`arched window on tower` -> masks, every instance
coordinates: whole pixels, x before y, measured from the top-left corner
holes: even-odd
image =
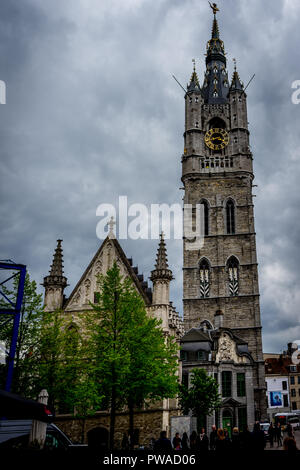
[[[234,234],[235,232],[235,206],[233,200],[229,199],[226,204],[226,230],[227,234]]]
[[[200,297],[205,298],[205,297],[209,297],[210,289],[210,267],[208,262],[206,259],[202,259],[199,266],[200,270]]]
[[[232,256],[228,259],[227,264],[228,279],[229,285],[229,295],[232,296],[237,296],[239,293],[239,263],[236,257]]]
[[[209,232],[209,205],[207,201],[207,200],[204,199],[199,203],[203,205],[203,212],[204,219],[203,221],[204,225],[204,229],[202,233],[205,235],[203,236],[208,236]]]

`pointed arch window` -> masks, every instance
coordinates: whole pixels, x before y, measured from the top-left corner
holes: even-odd
[[[210,289],[210,267],[208,261],[204,258],[200,263],[199,267],[200,269],[200,297],[204,298],[209,297]]]
[[[216,97],[214,98],[218,97],[218,94],[215,90],[213,93],[213,97]]]
[[[201,200],[201,204],[203,205],[204,217],[204,221],[203,219],[204,225],[204,229],[202,233],[205,235],[203,236],[208,236],[209,232],[209,205],[207,201],[207,200],[203,199],[205,200]]]
[[[227,234],[235,234],[235,207],[234,202],[230,199],[229,199],[226,204],[226,228]]]
[[[228,277],[229,287],[229,292],[230,296],[238,296],[239,292],[239,263],[236,257],[235,256],[231,256],[228,261],[227,264]]]

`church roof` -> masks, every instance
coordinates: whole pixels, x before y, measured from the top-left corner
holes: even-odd
[[[112,243],[117,251],[118,255],[121,260],[134,284],[144,300],[146,305],[150,305],[152,298],[152,290],[148,287],[148,283],[144,279],[143,275],[138,273],[138,268],[132,266],[132,258],[127,258],[120,244],[116,238],[109,238],[108,235],[99,248],[96,253],[79,280],[69,297],[64,304],[63,308],[67,308],[70,304],[73,297],[91,269],[101,254],[104,248],[107,243]]]
[[[191,328],[181,339],[181,343],[190,342],[204,342],[211,341],[211,340],[208,334],[202,331],[204,330],[196,328]]]

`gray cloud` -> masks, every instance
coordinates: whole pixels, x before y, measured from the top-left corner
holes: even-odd
[[[56,238],[64,238],[65,271],[72,288],[101,242],[96,237],[96,207],[102,202],[116,203],[118,195],[127,195],[130,202],[141,202],[149,205],[154,202],[181,203],[180,158],[183,149],[184,105],[183,94],[171,76],[172,72],[185,85],[192,73],[191,58],[196,57],[199,77],[203,75],[205,46],[211,30],[211,13],[206,1],[144,0],[84,0],[69,1],[63,0],[11,0],[0,5],[0,78],[7,83],[7,104],[0,107],[1,172],[1,223],[2,257],[26,263],[33,278],[40,282],[49,269]],[[283,350],[287,341],[300,338],[299,301],[299,158],[300,138],[298,130],[300,107],[291,103],[291,82],[300,78],[298,55],[300,32],[297,24],[300,8],[297,1],[279,0],[272,1],[220,0],[219,26],[227,53],[228,67],[232,72],[232,58],[236,56],[241,77],[246,83],[255,72],[255,78],[248,89],[248,114],[257,185],[255,213],[260,274],[261,305],[265,351]],[[132,256],[142,272],[149,275],[154,263],[157,241],[131,240],[121,242],[128,256]],[[176,277],[171,292],[175,305],[182,312],[182,247],[180,241],[168,241],[169,263]]]

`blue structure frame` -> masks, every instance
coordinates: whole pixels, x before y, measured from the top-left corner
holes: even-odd
[[[8,308],[0,308],[0,315],[13,315],[13,329],[8,360],[8,369],[6,381],[5,390],[9,392],[11,387],[13,374],[14,362],[18,336],[21,309],[22,305],[24,291],[26,272],[26,266],[21,264],[17,264],[10,260],[0,261],[0,269],[13,271],[17,271],[0,283],[0,297],[2,297],[6,300]],[[14,278],[19,275],[19,280],[17,293],[15,303],[3,293],[2,287],[5,283]]]

